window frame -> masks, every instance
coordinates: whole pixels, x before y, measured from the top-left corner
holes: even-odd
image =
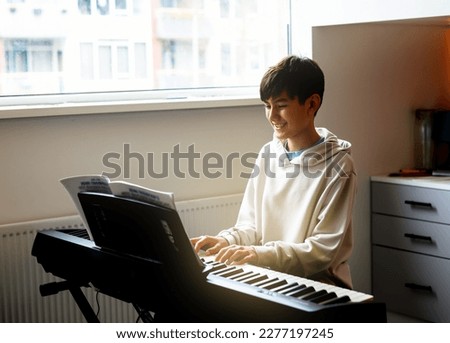
[[[192,89],[133,91],[128,92],[86,93],[41,95],[9,96],[2,99],[0,96],[0,119],[6,119],[61,116],[70,115],[105,114],[140,112],[148,112],[210,108],[253,106],[261,104],[257,86],[245,87],[211,88],[195,89],[195,96]]]

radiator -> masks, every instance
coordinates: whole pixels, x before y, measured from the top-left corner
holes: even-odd
[[[71,228],[84,228],[79,215],[62,217],[10,224],[0,225],[0,322],[7,323],[84,323],[85,319],[68,290],[54,295],[42,297],[39,292],[39,286],[48,282],[59,281],[56,277],[44,271],[42,267],[31,254],[31,250],[36,233],[41,230]],[[191,237],[204,234],[216,234],[219,230],[234,225],[243,194],[225,196],[177,202],[176,206],[187,233]],[[90,288],[83,288],[83,292],[94,310],[98,315],[101,322],[119,322],[128,323],[136,321],[137,315],[132,305],[96,292]]]

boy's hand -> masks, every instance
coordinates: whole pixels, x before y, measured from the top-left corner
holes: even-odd
[[[223,248],[219,251],[215,259],[217,261],[233,265],[236,265],[248,263],[253,263],[257,262],[258,257],[253,247],[249,246],[232,245]]]
[[[225,238],[216,236],[202,236],[194,238],[190,240],[194,247],[195,252],[197,253],[201,250],[204,250],[206,255],[213,255],[218,253],[224,247],[228,246],[228,242]]]

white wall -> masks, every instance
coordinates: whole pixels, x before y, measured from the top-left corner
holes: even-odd
[[[123,164],[124,144],[129,144],[130,151],[142,154],[148,162],[147,154],[153,152],[156,165],[154,170],[160,173],[162,153],[171,153],[178,144],[181,152],[187,152],[190,145],[194,144],[195,152],[201,155],[196,159],[195,172],[201,174],[199,178],[189,176],[187,159],[181,160],[179,171],[186,173],[186,178],[176,177],[172,172],[168,178],[152,179],[146,175],[144,179],[139,178],[137,158],[130,158],[131,181],[147,187],[175,192],[176,200],[194,199],[202,197],[243,192],[247,180],[239,176],[240,172],[249,172],[249,168],[239,168],[239,161],[233,160],[232,177],[227,178],[225,167],[209,170],[221,172],[223,176],[216,179],[207,178],[201,168],[202,159],[206,153],[216,152],[225,157],[233,153],[258,152],[263,143],[271,139],[272,135],[270,127],[266,122],[263,106],[247,106],[249,107],[210,109],[166,111],[147,113],[100,114],[72,116],[0,120],[0,159],[1,163],[0,176],[0,224],[10,223],[49,217],[75,214],[76,210],[66,192],[58,180],[64,177],[80,174],[95,174],[115,171],[102,163],[103,156],[110,152],[121,153],[122,161],[113,161]],[[119,179],[125,177],[123,172]]]
[[[355,248],[351,264],[355,287],[370,292],[371,269],[370,256],[370,189],[369,176],[394,172],[402,168],[413,167],[413,129],[415,108],[423,108],[450,107],[450,85],[449,81],[450,55],[448,49],[450,29],[437,21],[438,25],[424,25],[419,20],[419,24],[409,23],[389,23],[341,25],[313,28],[313,57],[321,66],[326,76],[326,86],[323,105],[316,120],[317,124],[326,126],[340,136],[350,141],[353,145],[353,154],[358,172],[358,192],[354,214],[354,232]]]
[[[336,25],[356,23],[381,22],[386,21],[445,16],[450,15],[450,1],[446,0],[313,0],[293,0],[292,3],[294,13],[293,20],[293,29],[295,36],[293,43],[293,49],[294,53],[311,56],[312,38],[311,31],[313,27],[329,25]]]

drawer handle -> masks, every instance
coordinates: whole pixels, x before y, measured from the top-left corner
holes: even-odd
[[[417,206],[429,208],[433,208],[432,204],[430,203],[421,202],[410,200],[405,200],[405,204],[413,206]]]
[[[403,285],[407,288],[409,288],[415,290],[426,291],[431,293],[432,291],[432,287],[430,286],[426,286],[413,283],[406,283]]]
[[[432,242],[432,238],[429,236],[425,236],[408,233],[405,233],[404,236],[408,238],[414,239],[427,241],[431,243]]]

